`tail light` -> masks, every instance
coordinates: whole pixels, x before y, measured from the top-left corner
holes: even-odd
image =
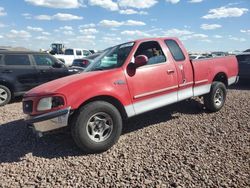
[[[82,63],[83,66],[87,66],[89,63],[89,61],[87,60],[83,60]]]

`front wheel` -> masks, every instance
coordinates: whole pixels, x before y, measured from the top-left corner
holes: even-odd
[[[82,107],[77,113],[74,117],[72,123],[72,135],[74,140],[80,149],[86,152],[92,153],[96,153],[101,152],[107,150],[113,146],[117,141],[122,131],[122,119],[120,114],[116,107],[109,103],[104,101],[96,101],[88,104]]]
[[[213,82],[211,88],[210,93],[209,93],[204,96],[204,104],[207,109],[212,112],[216,112],[220,110],[224,105],[226,98],[226,87],[223,83],[219,82]]]
[[[11,91],[6,87],[2,85],[0,85],[0,106],[3,106],[9,103],[11,99]]]

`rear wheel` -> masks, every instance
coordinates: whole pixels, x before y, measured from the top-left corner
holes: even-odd
[[[6,87],[2,85],[0,85],[0,106],[3,106],[9,103],[11,99],[11,91]]]
[[[226,98],[226,87],[223,83],[219,82],[213,82],[212,84],[210,93],[204,96],[204,104],[207,109],[212,112],[216,112],[220,110],[224,105]]]
[[[92,153],[101,152],[107,150],[113,146],[118,140],[122,130],[122,120],[121,116],[119,112],[112,104],[102,101],[96,101],[88,104],[82,107],[73,119],[72,124],[72,134],[73,138],[80,149],[87,152]]]

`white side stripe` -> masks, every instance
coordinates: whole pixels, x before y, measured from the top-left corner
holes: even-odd
[[[191,85],[195,82],[188,82],[186,83],[180,84],[180,87],[189,86],[187,85]]]
[[[132,116],[136,115],[155,109],[174,103],[179,101],[187,99],[193,96],[200,96],[206,94],[210,92],[211,84],[207,84],[205,85],[204,85],[196,87],[191,87],[181,90],[180,90],[177,92],[171,92],[171,93],[155,97],[138,102],[135,103],[127,106],[125,106],[126,114],[127,112],[128,117],[132,117]]]
[[[237,79],[237,76],[233,76],[235,77],[230,77],[228,80],[228,85],[232,85],[232,84],[236,83]]]
[[[193,96],[200,96],[206,94],[210,92],[211,84],[207,84],[205,85],[204,85],[196,87],[193,88]]]
[[[131,117],[136,115],[135,112],[133,105],[132,103],[131,105],[129,105],[125,106],[125,110],[127,114],[128,117]]]
[[[189,98],[193,96],[193,89],[194,88],[191,87],[181,90],[178,91],[178,101],[181,101]]]

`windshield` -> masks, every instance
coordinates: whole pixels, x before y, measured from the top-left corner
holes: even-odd
[[[133,42],[129,42],[131,43],[127,43],[112,47],[105,50],[99,56],[93,60],[93,63],[84,71],[86,71],[107,70],[116,68],[121,67],[124,63],[132,48],[134,44]]]

